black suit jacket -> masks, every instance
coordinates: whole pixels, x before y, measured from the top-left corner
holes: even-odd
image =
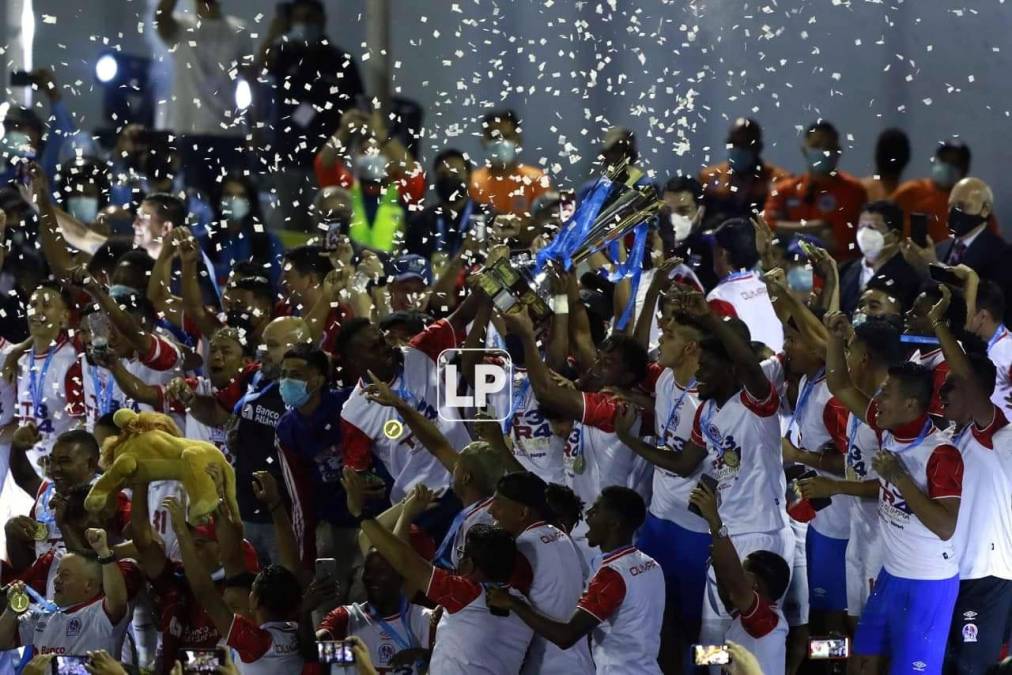
[[[889,287],[894,289],[893,294],[905,307],[909,307],[919,291],[922,283],[918,274],[897,251],[876,273],[872,279],[884,279]],[[860,283],[862,263],[862,259],[858,258],[844,264],[840,272],[840,305],[843,312],[850,314],[856,309],[861,293]]]
[[[959,262],[975,270],[981,279],[994,282],[1002,288],[1006,299],[1006,323],[1012,315],[1012,249],[1000,236],[985,228],[972,242]],[[945,264],[953,264],[951,255],[955,245],[955,239],[950,239],[936,245],[936,254],[939,261]]]

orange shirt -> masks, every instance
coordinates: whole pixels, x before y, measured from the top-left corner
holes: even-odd
[[[476,202],[489,206],[498,213],[525,214],[529,212],[531,205],[536,198],[549,189],[550,185],[548,178],[539,168],[520,164],[510,174],[502,176],[493,176],[488,167],[481,167],[473,171],[469,193]]]
[[[892,198],[904,211],[905,216],[904,227],[904,236],[909,236],[909,217],[911,213],[923,213],[928,215],[928,234],[936,244],[947,239],[951,236],[947,226],[949,207],[949,191],[939,187],[929,178],[905,181],[896,191]],[[998,224],[993,212],[988,219],[989,230],[998,234]]]
[[[785,179],[775,184],[766,202],[764,215],[768,223],[775,228],[777,221],[823,220],[830,225],[835,242],[833,254],[838,260],[846,260],[857,256],[854,240],[860,212],[867,200],[865,190],[859,181],[851,175],[838,171],[835,175],[814,177],[807,173],[801,176]]]
[[[728,161],[704,168],[698,175],[698,179],[704,188],[704,199],[707,206],[707,217],[719,214],[720,218],[741,217],[750,217],[753,209],[762,209],[774,184],[790,176],[789,172],[773,164],[763,163],[757,175],[752,173],[732,173]]]

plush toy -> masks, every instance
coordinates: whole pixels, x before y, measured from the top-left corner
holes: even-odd
[[[118,435],[107,439],[103,445],[99,465],[105,471],[92,487],[85,501],[85,508],[91,512],[100,512],[109,499],[123,487],[138,483],[162,480],[176,480],[182,483],[189,498],[188,523],[197,524],[214,511],[219,501],[214,481],[207,471],[209,466],[218,466],[224,479],[224,495],[233,513],[239,513],[236,497],[236,484],[234,470],[219,449],[211,443],[183,438],[176,424],[166,415],[154,412],[138,412],[122,407],[114,415],[115,424],[121,430]]]

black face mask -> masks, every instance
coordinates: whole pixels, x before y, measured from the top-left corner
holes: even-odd
[[[986,221],[986,219],[978,214],[969,214],[953,206],[949,211],[948,220],[948,228],[955,236],[959,237],[965,235]]]
[[[447,202],[454,201],[467,196],[467,187],[464,181],[454,176],[451,175],[447,176],[442,176],[437,179],[435,186],[435,190],[442,201]]]

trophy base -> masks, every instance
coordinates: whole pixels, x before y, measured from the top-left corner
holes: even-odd
[[[494,306],[502,312],[509,312],[519,305],[526,307],[533,321],[538,323],[552,316],[552,311],[547,302],[536,289],[536,284],[526,270],[514,266],[509,259],[504,258],[487,268],[480,274],[478,283],[482,290],[492,298]]]

